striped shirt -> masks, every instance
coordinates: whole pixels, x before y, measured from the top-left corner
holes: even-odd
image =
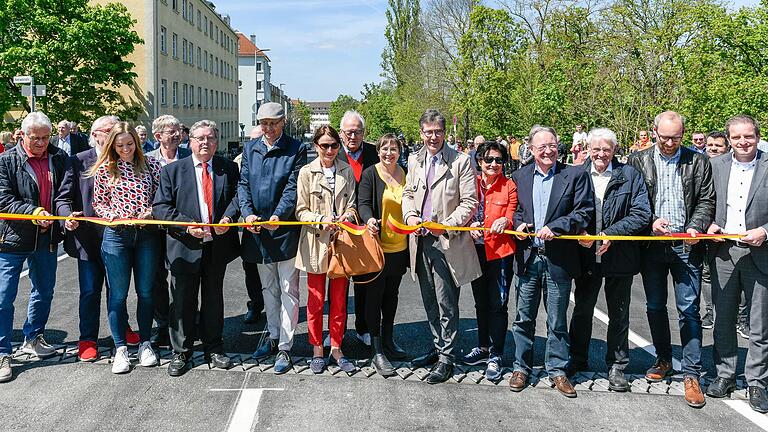
[[[657,146],[654,151],[654,160],[656,171],[657,184],[655,200],[655,209],[657,216],[666,219],[669,223],[668,229],[672,232],[684,232],[686,221],[686,212],[682,182],[679,164],[681,153],[680,147],[673,157],[667,157],[660,152]]]

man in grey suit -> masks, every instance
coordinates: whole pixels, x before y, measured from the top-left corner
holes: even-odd
[[[768,255],[768,246],[764,243],[768,235],[768,157],[756,147],[760,138],[759,126],[753,118],[745,115],[738,115],[728,120],[725,127],[732,151],[711,160],[717,200],[715,220],[708,230],[709,234],[726,233],[744,235],[738,240],[718,240],[712,249],[714,263],[712,276],[713,296],[716,318],[714,330],[714,360],[717,370],[717,377],[708,388],[707,395],[713,397],[725,397],[736,388],[736,368],[738,357],[738,347],[736,331],[737,316],[742,290],[751,301],[749,342],[744,373],[747,381],[750,406],[757,412],[768,413],[768,396],[765,391],[768,384],[768,322],[765,318],[768,314],[768,270],[765,265]]]

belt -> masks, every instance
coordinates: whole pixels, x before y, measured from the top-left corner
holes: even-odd
[[[539,255],[544,256],[546,253],[546,248],[542,246],[543,247],[532,247],[531,250],[531,254],[534,255]]]
[[[747,244],[743,242],[735,240],[732,240],[728,239],[727,242],[732,246],[733,246],[744,249],[749,249],[750,246]]]

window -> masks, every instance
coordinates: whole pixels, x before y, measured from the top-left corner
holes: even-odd
[[[163,26],[161,26],[160,31],[160,47],[161,53],[166,54],[167,54],[167,29]]]
[[[204,61],[204,71],[208,72],[208,63],[209,65],[208,58],[208,54],[207,50],[205,50]]]
[[[189,46],[188,61],[190,65],[194,66],[194,45],[191,41],[189,44]]]
[[[187,2],[186,0],[182,0],[182,16],[184,20],[187,20]]]
[[[195,87],[191,84],[189,84],[189,107],[192,108],[194,107],[195,101],[195,95],[194,91]]]
[[[219,36],[220,34],[219,27],[217,26],[216,25],[215,38],[216,43],[218,43],[220,38]]]
[[[166,106],[167,104],[167,80],[162,78],[161,82],[160,93],[160,101],[162,106]]]
[[[257,72],[261,72],[263,69],[262,62],[260,61],[258,62],[256,62],[256,70]]]
[[[202,15],[200,11],[197,11],[197,29],[200,30],[201,30],[202,20]]]
[[[203,88],[199,87],[197,89],[197,101],[198,99],[197,107],[201,109],[203,97],[202,96],[202,89]]]
[[[173,33],[172,38],[172,57],[178,59],[178,35],[175,33]]]
[[[201,52],[202,52],[200,47],[198,47],[197,50],[197,65],[199,69],[202,68],[202,57]]]
[[[213,40],[214,36],[214,25],[213,20],[210,20],[209,23],[209,32],[208,34],[211,40]]]
[[[182,42],[182,56],[183,64],[187,64],[188,60],[188,48],[189,48],[187,39],[185,37]]]
[[[263,90],[263,82],[261,81],[257,81],[256,83],[256,87],[257,91],[259,91]]]
[[[215,93],[215,108],[218,109],[220,105],[219,104],[219,93],[217,90]]]
[[[209,104],[209,97],[208,90],[206,89],[204,89],[205,100],[204,107],[205,108],[207,109]]]
[[[215,64],[214,62],[215,68],[215,75],[217,76],[219,75],[220,65],[218,57],[215,58]]]
[[[174,81],[172,84],[172,103],[174,107],[178,107],[178,82]]]
[[[213,54],[209,54],[210,69],[209,70],[212,75],[214,72],[214,58]]]
[[[192,2],[189,3],[188,20],[190,24],[190,25],[194,25],[194,7]]]

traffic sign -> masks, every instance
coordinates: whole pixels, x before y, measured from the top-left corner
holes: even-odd
[[[15,76],[13,79],[13,83],[16,84],[30,84],[33,82],[33,78],[30,76]]]
[[[22,85],[21,90],[21,95],[27,97],[31,96],[32,94],[32,86],[30,85]]]
[[[46,96],[47,87],[44,85],[36,85],[35,88],[35,95],[38,96]]]

